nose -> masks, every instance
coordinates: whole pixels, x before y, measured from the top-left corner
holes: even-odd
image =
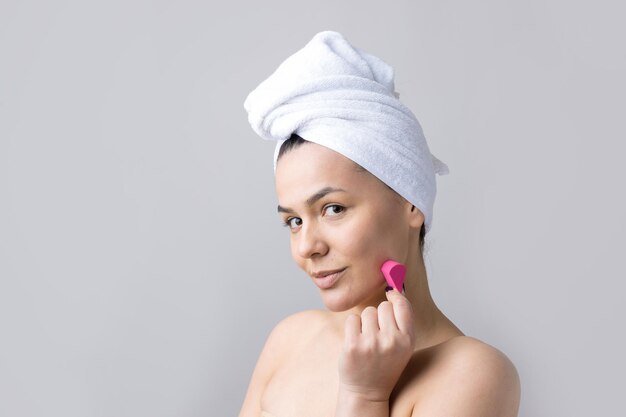
[[[310,222],[301,227],[300,231],[297,235],[295,243],[297,254],[302,258],[310,258],[326,254],[328,250],[328,246],[321,230]]]

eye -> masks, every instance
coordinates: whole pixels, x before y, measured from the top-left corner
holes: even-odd
[[[290,227],[292,229],[295,227],[299,226],[302,222],[303,221],[299,218],[295,217],[291,217],[286,220],[282,222],[282,225],[286,227]],[[294,225],[295,224],[291,222],[294,220],[298,220],[299,222],[298,224]]]
[[[344,211],[345,209],[344,207],[336,204],[333,204],[326,206],[324,210],[325,211],[332,208],[333,209],[329,212],[333,214],[338,214]]]

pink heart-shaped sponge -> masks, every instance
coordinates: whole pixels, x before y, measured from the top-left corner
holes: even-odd
[[[402,287],[405,277],[406,271],[406,267],[402,264],[398,262],[392,260],[388,260],[383,263],[381,270],[388,284],[395,289],[400,292],[402,292]]]

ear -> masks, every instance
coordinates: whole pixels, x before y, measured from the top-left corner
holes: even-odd
[[[415,228],[419,230],[422,226],[424,223],[425,218],[423,214],[418,208],[413,205],[409,203],[410,208],[409,210],[408,217],[410,226]]]

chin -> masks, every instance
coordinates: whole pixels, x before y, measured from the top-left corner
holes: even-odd
[[[323,293],[321,294],[322,300],[328,310],[332,312],[341,312],[346,311],[350,309],[355,305],[352,299],[347,299],[339,290],[334,294],[325,294]]]
[[[348,289],[340,287],[335,287],[328,290],[321,290],[320,293],[322,300],[328,310],[334,312],[341,312],[349,310],[360,304],[368,304],[373,305],[379,302],[380,294],[384,294],[384,289],[387,285],[383,277],[383,282],[377,286],[369,289],[370,292],[359,292],[355,289]],[[368,291],[362,288],[360,291]]]

